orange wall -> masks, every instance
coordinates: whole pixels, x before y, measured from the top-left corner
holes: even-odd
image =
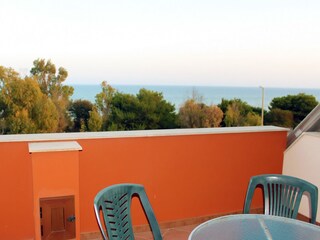
[[[83,149],[80,155],[80,198],[81,228],[82,232],[98,231],[97,226],[92,209],[92,205],[95,194],[101,189],[112,184],[128,182],[139,183],[144,185],[159,222],[169,221],[229,212],[242,209],[247,186],[250,176],[265,173],[281,173],[282,169],[283,154],[286,144],[286,132],[267,132],[263,133],[225,134],[182,136],[128,138],[122,139],[86,140],[78,140]],[[142,222],[138,219],[137,224]]]
[[[40,225],[41,227],[40,218],[40,213],[39,211],[41,198],[48,198],[66,196],[73,196],[75,199],[75,214],[78,220],[76,222],[76,239],[80,239],[80,222],[79,202],[79,155],[78,151],[58,151],[56,152],[50,152],[32,153],[33,177],[33,185],[34,207],[34,215],[36,218],[34,222],[35,226],[35,239],[41,239]]]
[[[34,235],[33,214],[32,169],[31,161],[27,143],[0,143],[0,196],[0,239],[8,239],[12,240],[19,239],[32,239]]]
[[[81,232],[98,231],[93,209],[93,199],[97,192],[103,188],[112,184],[128,182],[139,183],[144,185],[155,213],[159,222],[171,221],[175,220],[237,211],[242,209],[248,181],[251,176],[264,173],[281,173],[282,169],[283,154],[286,144],[286,131],[281,132],[235,133],[181,136],[113,138],[78,140],[83,149],[79,154],[79,180],[81,228]],[[0,143],[1,161],[0,173],[2,194],[0,208],[1,215],[0,222],[0,239],[25,239],[32,238],[34,229],[33,212],[31,161],[28,152],[28,143]],[[134,223],[141,224],[144,220],[137,218]],[[261,202],[256,202],[254,206],[261,206]]]

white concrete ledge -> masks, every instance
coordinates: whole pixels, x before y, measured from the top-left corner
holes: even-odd
[[[78,151],[82,150],[82,147],[75,141],[67,141],[63,142],[53,142],[33,143],[29,143],[29,153],[42,152],[48,152],[67,151]]]
[[[5,135],[0,135],[0,142],[20,142],[45,141],[69,140],[86,139],[114,138],[142,137],[149,137],[170,136],[193,135],[221,134],[251,133],[258,132],[276,132],[283,131],[287,132],[290,130],[286,128],[277,127],[273,126],[259,126],[257,127],[231,127],[209,128],[201,128],[179,129],[152,130],[123,131],[116,131],[94,132],[72,133],[59,133],[37,134],[27,134]]]

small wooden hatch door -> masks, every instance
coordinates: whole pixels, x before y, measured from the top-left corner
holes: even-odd
[[[76,221],[75,217],[74,196],[68,196],[64,197],[50,198],[40,199],[40,212],[41,234],[41,240],[50,240],[52,239],[59,240],[75,239],[75,221]]]

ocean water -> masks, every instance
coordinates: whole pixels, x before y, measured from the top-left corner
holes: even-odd
[[[111,86],[123,93],[133,94],[137,94],[141,88],[145,88],[149,90],[160,92],[162,93],[165,100],[175,105],[177,110],[187,99],[192,97],[193,93],[196,92],[197,96],[201,96],[203,100],[202,101],[207,104],[219,104],[223,98],[226,99],[231,99],[238,98],[248,103],[250,106],[261,107],[262,103],[262,89],[258,87],[232,87],[210,86],[158,86],[146,85],[148,86],[138,85],[113,85]],[[320,89],[294,88],[264,88],[264,108],[267,109],[272,99],[276,97],[285,96],[289,94],[293,95],[301,93],[309,94],[315,96],[318,101],[320,100]],[[74,93],[72,97],[73,100],[79,99],[88,100],[94,103],[96,94],[101,92],[101,85],[70,85],[74,87]]]

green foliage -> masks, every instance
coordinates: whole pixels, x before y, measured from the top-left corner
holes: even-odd
[[[184,104],[180,107],[179,112],[179,119],[181,127],[188,128],[192,128],[215,127],[219,127],[222,120],[223,114],[222,110],[218,107],[214,105],[208,106],[202,102],[198,102],[194,97],[184,102]]]
[[[58,73],[56,73],[55,65],[43,59],[34,60],[34,65],[31,71],[31,76],[23,79],[13,70],[9,68],[0,67],[0,88],[1,92],[0,101],[1,110],[0,115],[0,125],[2,133],[25,133],[48,132],[60,132],[65,130],[70,123],[70,119],[67,111],[70,103],[70,97],[73,93],[73,88],[62,84],[68,76],[67,71],[63,68],[59,68]]]
[[[218,105],[222,110],[224,113],[224,118],[223,120],[224,126],[230,127],[239,126],[252,126],[261,125],[261,118],[257,112],[259,111],[259,108],[255,108],[251,106],[245,102],[240,99],[234,99],[230,100],[222,99],[221,103]]]
[[[163,99],[162,93],[141,89],[137,95],[127,94],[118,92],[105,82],[102,82],[102,92],[96,95],[96,104],[97,108],[102,115],[103,125],[103,129],[108,130],[131,130],[154,129],[163,129],[176,127],[176,115],[174,106]]]
[[[116,92],[112,98],[111,111],[109,116],[107,125],[109,130],[130,130],[145,129],[145,125],[139,117],[139,103],[137,98],[133,95]]]
[[[112,88],[106,81],[103,81],[101,85],[102,91],[96,95],[96,102],[97,110],[102,114],[103,128],[106,129],[107,129],[108,119],[111,113],[111,104],[113,97],[116,92],[116,89]]]
[[[161,129],[172,128],[176,127],[176,115],[174,111],[174,106],[164,100],[162,94],[157,92],[151,91],[145,89],[141,89],[137,95],[125,94],[117,92],[114,96],[112,100],[111,111],[109,122],[109,130],[132,130],[155,129]]]
[[[63,85],[63,82],[67,79],[68,73],[64,68],[60,67],[57,74],[55,65],[49,60],[47,61],[44,59],[38,59],[33,62],[33,67],[30,72],[31,74],[38,83],[43,94],[47,95],[51,99],[55,106],[58,112],[59,116],[59,122],[57,131],[60,132],[65,131],[71,121],[68,114],[68,110],[70,102],[70,97],[72,96],[74,89],[70,86]]]
[[[137,100],[138,98],[140,112],[139,113],[141,121],[145,127],[145,129],[168,129],[176,127],[176,119],[175,106],[163,99],[162,93],[156,92],[145,89],[141,89],[137,95]]]
[[[62,82],[64,82],[66,79],[68,75],[67,71],[63,68],[61,66],[58,71],[58,74],[56,76],[56,68],[54,64],[52,64],[50,60],[46,61],[44,60],[46,59],[38,59],[33,62],[33,67],[30,72],[33,76],[35,76],[42,92],[47,95],[51,97],[55,97],[53,96],[61,94]]]
[[[261,107],[257,107],[251,106],[252,112],[260,116],[261,116],[262,108]],[[268,110],[264,109],[264,115],[268,112],[266,111]]]
[[[288,95],[283,97],[279,97],[275,98],[271,101],[269,109],[271,110],[278,109],[291,111],[293,115],[293,124],[287,127],[293,127],[293,128],[299,124],[317,105],[318,103],[316,99],[313,95],[309,95],[302,93],[295,95]],[[286,120],[286,124],[288,123]]]
[[[293,114],[292,112],[288,110],[284,110],[277,108],[273,109],[271,109],[265,116],[265,124],[268,125],[273,125],[283,127],[292,128],[294,124]]]
[[[254,112],[249,112],[246,117],[246,119],[244,125],[245,126],[257,126],[261,125],[261,119],[260,115],[259,115]]]
[[[58,114],[54,105],[48,97],[41,92],[39,86],[34,78],[26,77],[25,79],[21,79],[18,73],[9,68],[0,67],[0,102],[1,110],[0,114],[1,122],[1,133],[20,133],[55,132],[58,127]]]
[[[239,109],[241,115],[246,115],[250,112],[253,112],[253,109],[255,109],[246,102],[241,100],[242,99],[237,99],[237,98],[229,100],[222,98],[220,105],[219,103],[218,105],[224,113],[227,111],[229,105],[233,104],[233,103],[238,107],[238,111]]]
[[[105,82],[101,83],[102,90],[96,97],[95,105],[85,100],[76,100],[71,104],[70,98],[73,93],[73,87],[62,85],[69,73],[63,68],[56,69],[55,65],[49,60],[39,59],[34,61],[30,76],[23,78],[13,69],[0,66],[0,133],[4,134],[11,133],[30,133],[61,132],[67,129],[74,131],[126,130],[149,129],[167,129],[179,127],[179,123],[183,127],[206,127],[231,126],[249,126],[261,124],[261,108],[252,106],[239,99],[225,100],[224,98],[218,106],[212,105],[207,107],[194,89],[192,98],[187,100],[179,110],[179,115],[177,116],[174,106],[170,103],[163,99],[162,93],[142,89],[135,95],[120,93]],[[318,103],[313,95],[300,94],[290,95],[273,99],[270,105],[270,111],[265,113],[265,124],[287,127],[296,127]]]
[[[98,112],[97,108],[94,105],[92,111],[89,112],[88,126],[88,130],[91,131],[101,131],[103,122],[102,118]]]
[[[77,132],[82,131],[86,131],[88,128],[89,130],[88,121],[90,117],[90,110],[91,112],[93,108],[93,104],[90,101],[86,100],[82,100],[80,99],[73,102],[72,102],[69,109],[71,116],[73,120],[73,127],[72,131],[76,131]]]
[[[51,132],[56,132],[58,128],[59,120],[59,113],[58,113],[56,108],[52,101],[46,95],[42,95],[40,101],[36,101],[34,107],[33,111],[33,115],[35,118],[35,120],[37,128],[35,131],[36,132],[46,133]]]
[[[244,114],[243,116],[240,112],[240,104],[237,102],[232,102],[232,103],[228,105],[227,110],[225,113],[225,115],[224,122],[227,127],[239,126],[243,126],[244,124]]]

